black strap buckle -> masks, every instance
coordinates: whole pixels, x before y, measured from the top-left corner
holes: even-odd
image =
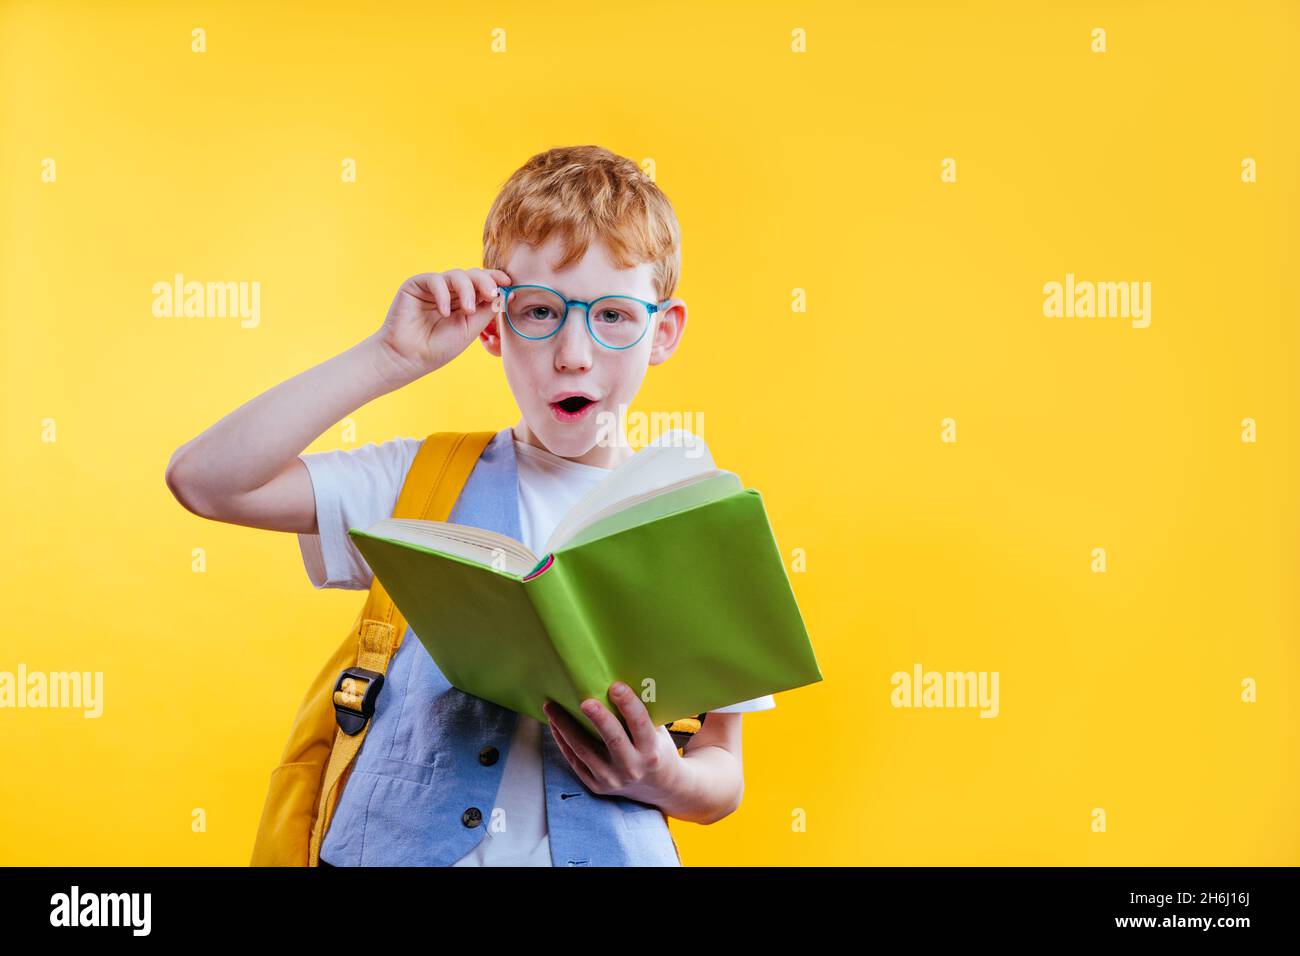
[[[384,681],[384,674],[358,667],[350,667],[341,672],[334,689],[333,698],[336,720],[345,735],[354,736],[363,730],[374,713],[376,700]]]
[[[694,718],[685,718],[665,725],[669,730],[669,734],[678,749],[684,748],[703,725],[708,713],[694,715]]]

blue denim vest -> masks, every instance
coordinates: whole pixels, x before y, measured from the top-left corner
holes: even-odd
[[[409,627],[389,667],[371,724],[321,846],[321,858],[334,866],[450,866],[485,839],[519,714],[452,687]],[[663,814],[657,808],[625,798],[592,794],[574,773],[545,726],[541,735],[548,836],[553,866],[681,866],[680,856]],[[517,474],[512,429],[504,428],[487,444],[448,520],[520,538]]]

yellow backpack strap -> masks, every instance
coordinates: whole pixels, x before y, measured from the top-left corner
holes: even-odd
[[[334,685],[333,698],[338,725],[323,782],[310,840],[308,866],[319,866],[320,847],[340,797],[344,781],[364,741],[389,662],[401,643],[407,623],[375,575],[364,610],[359,618],[356,666],[345,668]],[[414,458],[393,512],[393,517],[447,521],[464,485],[487,444],[493,439],[495,432],[461,433],[439,432],[428,436]]]

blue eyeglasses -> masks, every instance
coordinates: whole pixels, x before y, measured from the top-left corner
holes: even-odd
[[[606,295],[590,301],[567,299],[557,291],[541,285],[509,285],[498,287],[505,297],[501,307],[512,330],[522,338],[535,341],[553,337],[563,325],[571,308],[582,307],[586,314],[586,326],[593,340],[607,349],[620,350],[634,346],[643,338],[656,313],[660,313],[669,300],[657,304],[626,295]]]

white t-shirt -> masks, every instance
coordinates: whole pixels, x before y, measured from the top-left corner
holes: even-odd
[[[346,532],[351,528],[362,528],[391,515],[406,475],[423,439],[399,438],[377,445],[372,442],[355,449],[301,455],[312,479],[316,500],[319,535],[298,535],[306,570],[315,588],[369,589],[373,574]],[[496,833],[489,829],[478,846],[454,865],[552,866],[546,825],[541,733],[551,732],[534,718],[521,714],[508,752],[494,808],[503,809],[506,829]],[[573,462],[516,439],[514,443],[518,477],[519,519],[523,544],[539,556],[543,545],[568,509],[610,473],[608,469]],[[722,708],[712,712],[746,712],[775,708],[774,698],[769,695]]]

